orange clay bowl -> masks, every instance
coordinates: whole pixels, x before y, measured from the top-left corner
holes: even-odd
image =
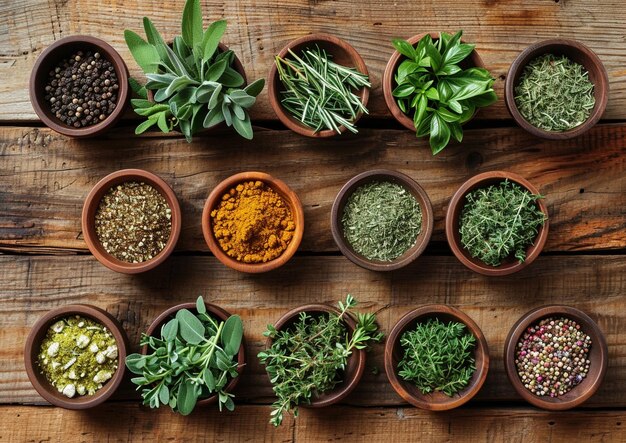
[[[388,378],[395,391],[406,401],[417,407],[428,410],[437,411],[449,410],[463,405],[478,393],[484,383],[487,376],[489,365],[489,349],[485,338],[480,328],[471,318],[461,311],[450,306],[436,304],[423,306],[407,313],[394,325],[386,341],[384,358],[385,370]],[[466,325],[467,330],[476,337],[476,342],[474,354],[476,368],[466,388],[451,397],[441,392],[435,392],[424,395],[412,382],[403,380],[397,373],[398,364],[403,356],[403,350],[399,340],[407,330],[415,329],[416,325],[430,318],[436,318],[444,322],[460,322]]]
[[[329,34],[319,33],[305,36],[292,41],[279,52],[278,56],[284,59],[289,57],[289,49],[297,55],[305,49],[317,46],[331,56],[331,60],[343,66],[356,68],[361,73],[369,75],[367,68],[363,60],[356,50],[344,40]],[[305,125],[291,115],[281,104],[281,91],[285,90],[274,62],[272,64],[268,77],[268,94],[271,105],[280,121],[296,133],[309,137],[322,138],[338,135],[336,131],[327,129],[316,132],[311,128]],[[364,87],[357,92],[363,105],[367,106],[370,90]],[[341,133],[346,132],[346,127],[342,125],[339,129]],[[354,121],[355,124],[363,114],[359,113]]]
[[[136,274],[150,270],[162,263],[173,251],[180,235],[182,213],[177,198],[166,182],[156,175],[148,171],[137,169],[125,169],[110,174],[99,181],[89,193],[84,204],[82,214],[82,229],[88,248],[98,261],[107,267],[117,272],[128,274]],[[165,199],[171,210],[171,232],[170,237],[162,251],[150,260],[140,263],[130,263],[119,260],[107,252],[101,244],[97,236],[95,228],[95,215],[101,200],[105,193],[112,187],[128,181],[144,182],[155,188]]]
[[[297,194],[282,181],[262,172],[251,171],[239,173],[229,177],[217,185],[210,194],[205,203],[202,218],[202,228],[204,237],[211,251],[217,259],[227,266],[235,270],[246,273],[262,273],[276,269],[283,265],[295,254],[302,240],[304,228],[304,215],[302,205]],[[286,249],[280,256],[273,260],[263,263],[247,263],[241,262],[227,255],[222,249],[214,234],[211,212],[221,200],[222,196],[239,184],[247,181],[262,181],[281,196],[290,209],[294,219],[295,229],[294,235]]]

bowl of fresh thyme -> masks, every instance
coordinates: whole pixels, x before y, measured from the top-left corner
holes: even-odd
[[[362,115],[368,113],[367,104],[369,96],[370,82],[367,68],[362,58],[352,46],[343,40],[332,35],[320,33],[305,36],[291,42],[278,53],[268,75],[268,94],[271,105],[280,121],[293,131],[302,135],[312,137],[329,137],[347,132],[357,133],[356,123]]]
[[[548,233],[548,211],[543,198],[535,186],[519,175],[505,171],[490,171],[475,176],[466,181],[454,194],[447,208],[445,226],[448,243],[455,256],[468,268],[483,275],[494,276],[508,275],[524,269],[538,257],[546,242]]]
[[[518,125],[533,135],[548,139],[567,139],[579,136],[588,130],[598,122],[604,112],[608,101],[609,85],[607,71],[598,56],[589,48],[577,41],[561,39],[550,39],[530,46],[520,53],[510,67],[505,84],[505,102],[510,113]]]
[[[480,328],[469,316],[457,309],[446,305],[427,305],[411,311],[402,317],[393,327],[386,341],[384,358],[386,374],[395,391],[406,401],[419,408],[437,411],[453,409],[467,402],[479,392],[487,376],[489,365],[489,352],[486,340]]]
[[[396,171],[380,169],[364,172],[352,178],[341,188],[334,201],[331,212],[331,230],[335,242],[343,254],[354,263],[364,268],[376,271],[392,271],[406,266],[415,260],[422,254],[431,238],[433,226],[433,212],[430,200],[423,188],[409,176]]]

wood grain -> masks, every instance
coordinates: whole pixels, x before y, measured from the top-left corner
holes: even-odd
[[[201,229],[202,208],[209,192],[223,179],[237,172],[255,170],[267,172],[287,183],[301,198],[305,213],[305,231],[300,251],[338,251],[331,236],[330,217],[332,202],[343,184],[356,174],[372,168],[394,169],[407,174],[420,183],[432,200],[435,220],[434,241],[443,241],[445,209],[454,191],[470,176],[487,170],[503,169],[518,173],[530,181],[545,195],[550,217],[550,231],[545,251],[569,251],[625,248],[626,202],[626,124],[600,125],[579,139],[557,142],[537,140],[518,128],[466,130],[464,145],[452,145],[434,158],[426,144],[406,131],[390,130],[364,130],[357,136],[344,136],[322,141],[305,139],[289,131],[258,131],[252,144],[230,134],[199,137],[189,144],[179,137],[134,137],[122,129],[97,140],[70,140],[47,129],[27,128],[0,128],[0,249],[30,253],[84,251],[86,246],[81,233],[80,216],[84,198],[99,179],[113,171],[125,168],[143,168],[155,173],[171,185],[181,202],[183,224],[178,251],[208,251]]]
[[[443,0],[399,3],[392,7],[385,1],[363,0],[356,9],[352,0],[320,1],[274,0],[236,0],[228,1],[202,0],[205,21],[227,18],[229,25],[224,40],[240,57],[251,79],[266,77],[275,54],[291,40],[313,32],[330,32],[350,42],[363,57],[372,77],[373,89],[369,107],[374,117],[390,117],[384,103],[380,82],[385,65],[392,52],[391,39],[395,37],[407,38],[420,32],[463,29],[467,40],[476,44],[486,66],[497,80],[496,89],[500,97],[509,65],[525,47],[537,41],[556,37],[575,38],[596,51],[608,70],[611,87],[611,95],[605,118],[622,119],[626,117],[626,72],[623,61],[626,48],[622,25],[626,20],[626,11],[621,0],[578,1],[528,0],[491,0],[473,1]],[[102,38],[112,44],[127,62],[133,76],[141,75],[123,40],[123,30],[127,28],[141,32],[143,15],[150,17],[167,40],[179,34],[183,2],[152,3],[136,0],[122,2],[86,0],[26,0],[18,2],[5,2],[0,9],[0,74],[3,79],[0,89],[0,121],[32,120],[36,118],[28,98],[27,88],[29,75],[38,54],[53,41],[72,34],[89,34]],[[265,91],[253,113],[253,119],[275,119]],[[480,118],[491,119],[509,118],[502,97],[497,104],[480,114]]]
[[[530,309],[541,305],[558,303],[578,307],[597,321],[607,340],[609,351],[609,367],[602,387],[586,406],[625,407],[626,365],[626,312],[624,308],[626,281],[626,256],[589,256],[573,257],[541,257],[532,266],[513,276],[492,280],[465,269],[454,257],[423,256],[404,270],[384,274],[363,270],[342,257],[295,257],[290,263],[271,273],[260,275],[243,275],[227,268],[212,257],[172,257],[160,267],[144,275],[132,276],[118,274],[105,268],[89,256],[0,256],[0,313],[3,319],[0,331],[0,403],[43,402],[29,383],[23,366],[22,351],[26,335],[36,319],[51,308],[72,303],[90,303],[105,309],[119,319],[136,350],[140,334],[159,313],[178,303],[193,301],[200,293],[209,301],[243,317],[249,360],[237,392],[240,401],[268,403],[272,401],[272,391],[263,368],[255,357],[266,343],[262,333],[268,323],[275,323],[283,313],[298,305],[321,302],[335,303],[349,292],[360,302],[360,309],[377,312],[381,329],[388,333],[395,322],[404,314],[415,307],[430,303],[451,304],[468,314],[483,331],[489,346],[491,362],[489,375],[481,391],[472,403],[521,401],[506,378],[502,361],[505,336],[516,320]],[[351,404],[374,406],[403,404],[402,400],[391,388],[384,373],[383,343],[374,346],[367,358],[365,373],[359,386],[345,401]],[[139,398],[128,382],[118,393],[117,399]]]

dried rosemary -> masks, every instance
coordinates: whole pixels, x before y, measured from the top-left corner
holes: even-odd
[[[401,185],[389,182],[373,182],[361,186],[354,191],[347,200],[341,219],[344,236],[355,252],[370,260],[391,261],[402,255],[415,244],[418,236],[421,231],[422,219],[421,207],[415,197]]]
[[[588,119],[595,104],[594,89],[593,83],[589,80],[588,73],[582,65],[572,61],[565,56],[556,56],[549,53],[533,60],[525,67],[518,84],[515,88],[515,102],[521,114],[529,123],[538,128],[548,131],[565,131],[580,125]]]

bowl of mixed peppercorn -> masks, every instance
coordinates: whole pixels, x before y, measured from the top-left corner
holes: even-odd
[[[580,405],[589,399],[599,388],[606,372],[608,363],[608,351],[605,338],[599,327],[587,314],[573,307],[557,305],[535,308],[523,316],[511,329],[505,342],[504,362],[507,375],[511,383],[519,395],[534,406],[549,410],[566,410]]]
[[[31,75],[29,88],[31,103],[37,115],[50,128],[64,135],[77,138],[98,136],[108,130],[121,118],[128,102],[129,94],[128,71],[123,59],[109,44],[95,37],[78,35],[64,38],[57,41],[44,50],[35,63]]]

